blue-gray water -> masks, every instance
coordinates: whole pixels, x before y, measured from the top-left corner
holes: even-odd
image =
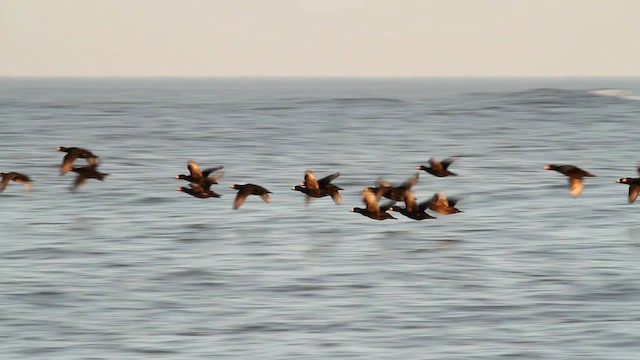
[[[640,79],[22,79],[0,78],[0,171],[22,171],[35,179],[31,194],[12,182],[0,196],[0,351],[3,359],[187,359],[233,358],[268,359],[637,359],[640,345],[640,204],[627,204],[627,186],[613,182],[619,177],[636,176],[640,130]],[[430,157],[459,156],[451,168],[459,177],[437,178],[423,172],[414,191],[420,201],[439,191],[463,197],[457,206],[465,212],[426,221],[399,220],[379,222],[348,211],[361,203],[360,191],[380,176],[399,184]],[[82,146],[102,157],[101,170],[110,174],[104,182],[90,180],[75,193],[68,190],[75,174],[57,175],[62,156],[56,146]],[[184,172],[189,158],[204,167],[224,165],[224,178],[213,188],[224,196],[219,199],[197,199],[174,190],[185,184],[173,177]],[[302,180],[305,169],[313,169],[319,177],[340,170],[336,184],[344,188],[342,206],[325,197],[305,207],[303,194],[289,190]],[[573,163],[599,176],[586,179],[583,195],[572,199],[564,175],[542,169],[548,163]],[[228,185],[249,182],[261,184],[273,192],[270,205],[250,197],[237,212],[231,209],[234,192]]]

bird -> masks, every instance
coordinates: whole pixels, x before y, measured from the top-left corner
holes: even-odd
[[[61,151],[66,153],[60,166],[60,175],[65,175],[69,170],[70,172],[74,161],[79,158],[84,158],[89,165],[93,165],[97,164],[99,157],[94,154],[90,151],[82,148],[76,147],[57,147],[56,150]]]
[[[440,192],[433,195],[425,204],[428,209],[432,210],[444,215],[448,215],[463,212],[455,207],[455,206],[460,199],[453,197],[447,197],[445,193]]]
[[[628,177],[624,178],[620,178],[615,182],[629,185],[628,199],[628,203],[632,203],[636,201],[637,198],[640,193],[640,178],[635,178]],[[636,169],[640,176],[640,164]]]
[[[239,190],[235,198],[233,205],[233,209],[238,209],[246,199],[250,195],[257,195],[261,197],[264,202],[269,203],[270,201],[269,193],[272,193],[265,188],[259,185],[249,183],[247,184],[234,184],[229,188]]]
[[[391,200],[398,201],[405,201],[404,195],[408,191],[418,182],[419,174],[420,173],[416,173],[404,182],[399,186],[393,186],[388,182],[380,178],[376,182],[376,187],[371,187],[372,191],[376,192],[380,188],[382,196]]]
[[[554,170],[559,172],[567,176],[569,184],[570,190],[570,194],[574,197],[578,197],[582,193],[583,187],[583,177],[595,177],[596,175],[590,173],[578,167],[571,165],[561,165],[549,164],[544,167],[545,170]]]
[[[361,193],[363,201],[366,207],[365,208],[355,207],[351,208],[349,211],[359,213],[372,219],[383,221],[381,220],[392,219],[396,220],[398,219],[386,212],[395,204],[392,202],[380,206],[378,202],[382,196],[382,191],[375,192],[370,188],[365,188]]]
[[[204,199],[205,198],[209,198],[213,197],[217,198],[221,197],[221,195],[211,190],[205,189],[200,185],[195,183],[190,183],[189,188],[185,187],[181,187],[177,188],[177,191],[180,191],[195,197]]]
[[[393,206],[388,210],[398,212],[407,217],[416,220],[433,219],[437,218],[425,212],[428,207],[430,201],[425,201],[418,204],[416,200],[415,196],[412,191],[408,191],[404,194],[405,208],[398,206]]]
[[[25,191],[31,191],[32,181],[29,176],[21,173],[15,172],[9,172],[7,173],[0,173],[0,177],[3,179],[0,182],[0,192],[4,191],[9,182],[12,181],[19,183],[23,183]]]
[[[75,190],[83,184],[87,179],[94,178],[98,180],[103,181],[105,177],[110,174],[102,173],[97,170],[97,164],[94,164],[81,167],[72,167],[70,170],[77,173],[78,175],[75,180],[73,185],[72,190]]]
[[[331,196],[335,204],[341,204],[342,198],[338,191],[343,189],[333,184],[328,184],[325,188],[319,189],[311,189],[298,184],[291,189],[306,194],[306,200],[307,204],[314,198],[319,198],[327,196]]]
[[[312,198],[319,198],[327,196],[331,196],[335,204],[340,204],[342,200],[339,190],[343,190],[339,186],[329,183],[341,174],[338,172],[334,173],[317,180],[314,173],[308,169],[305,173],[304,182],[291,188],[291,189],[306,194],[306,202],[308,205]]]
[[[219,166],[202,170],[199,167],[193,160],[189,160],[187,166],[190,173],[189,175],[180,174],[176,176],[176,179],[184,180],[201,185],[203,188],[207,188],[214,184],[218,184],[218,180],[222,177],[222,174],[210,175],[214,172],[223,169],[223,166]]]
[[[441,161],[434,157],[431,157],[429,160],[430,167],[424,166],[426,165],[421,165],[416,167],[417,170],[423,170],[437,177],[456,176],[458,175],[448,170],[448,168],[457,158],[450,157],[446,158]]]

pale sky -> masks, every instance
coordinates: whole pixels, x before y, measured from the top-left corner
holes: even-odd
[[[0,0],[0,76],[383,76],[640,76],[640,0]]]

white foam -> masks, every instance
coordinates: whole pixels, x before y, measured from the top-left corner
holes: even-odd
[[[599,89],[590,91],[589,93],[600,96],[613,97],[622,99],[640,101],[640,95],[636,95],[629,91],[628,90],[611,88],[612,89]]]

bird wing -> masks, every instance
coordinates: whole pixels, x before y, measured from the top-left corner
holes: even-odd
[[[442,168],[446,170],[446,169],[457,159],[453,157],[449,157],[442,160],[441,163]]]
[[[270,203],[270,198],[268,193],[264,193],[260,195],[259,195],[262,199],[264,202],[269,203]]]
[[[640,185],[633,185],[633,184],[629,186],[628,202],[630,203],[634,202],[637,198],[640,192]]]
[[[204,178],[205,177],[209,177],[209,176],[212,172],[217,171],[223,169],[223,166],[216,166],[218,167],[214,167],[206,169],[201,172]]]
[[[419,173],[415,173],[414,175],[409,178],[404,182],[403,181],[402,187],[406,189],[409,189],[417,184],[419,177]]]
[[[404,195],[405,207],[407,211],[407,212],[412,213],[417,212],[419,208],[418,207],[415,196],[411,191],[405,191]]]
[[[233,209],[238,209],[246,199],[249,195],[249,191],[244,189],[240,189],[242,190],[239,190],[234,200]]]
[[[320,187],[318,182],[313,171],[308,170],[305,172],[304,183],[304,184],[307,188],[312,189],[319,189]]]
[[[2,174],[2,179],[0,183],[0,192],[4,191],[9,182],[10,181],[14,178],[16,174],[14,173],[4,173],[6,174]]]
[[[197,178],[202,178],[203,176],[202,172],[199,167],[193,160],[189,160],[188,163],[188,170],[189,170],[192,177]]]
[[[381,197],[382,196],[377,194],[381,192],[379,191],[375,192],[368,188],[362,191],[362,193],[363,202],[364,202],[368,211],[376,212],[379,211],[379,207],[378,202]]]
[[[85,182],[87,178],[84,173],[78,173],[78,175],[75,180],[73,186],[74,189],[76,189],[85,183]]]
[[[580,178],[569,177],[568,180],[569,181],[570,193],[573,197],[576,197],[580,195],[583,189],[583,180]]]
[[[392,187],[391,183],[390,183],[382,178],[378,178],[375,182],[376,187]]]
[[[340,193],[337,191],[335,191],[330,194],[330,195],[335,204],[339,204],[342,202],[342,198]]]
[[[329,183],[340,175],[340,172],[337,172],[330,175],[326,176],[321,179],[317,181],[319,188],[323,188],[330,184]]]
[[[76,152],[70,152],[66,153],[61,164],[60,169],[60,175],[63,175],[70,171],[73,163],[78,157]]]

